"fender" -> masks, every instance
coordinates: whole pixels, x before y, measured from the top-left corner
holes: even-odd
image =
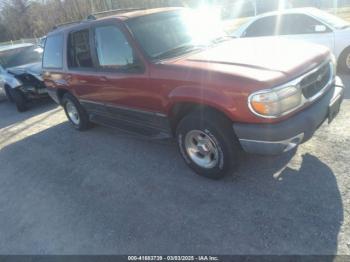
[[[3,75],[4,79],[4,85],[6,85],[13,89],[20,87],[22,84],[23,83],[12,75],[7,73],[6,73]]]
[[[237,111],[234,105],[233,98],[225,94],[222,90],[218,90],[201,86],[180,86],[171,91],[168,96],[168,100],[169,102],[166,108],[169,116],[172,109],[175,104],[180,103],[191,103],[208,106],[214,108],[219,111],[225,114],[228,118],[233,119],[233,114]]]

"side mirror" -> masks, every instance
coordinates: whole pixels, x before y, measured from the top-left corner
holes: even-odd
[[[327,27],[324,25],[316,25],[314,29],[316,31],[314,32],[321,33],[326,32],[327,31]]]

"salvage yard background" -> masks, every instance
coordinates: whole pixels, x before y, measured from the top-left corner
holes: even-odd
[[[350,19],[350,0],[65,0],[39,0],[35,1],[31,0],[0,0],[0,43],[10,44],[17,40],[24,39],[34,39],[39,38],[47,34],[55,25],[68,22],[85,19],[90,14],[94,12],[122,8],[147,8],[167,6],[190,6],[194,7],[205,3],[209,3],[222,6],[223,14],[226,19],[231,19],[233,13],[235,18],[245,16],[251,16],[255,14],[275,9],[281,6],[292,6],[296,7],[307,6],[313,6],[327,10],[330,12],[337,13],[346,19]]]
[[[77,132],[70,126],[62,109],[49,100],[35,104],[31,110],[20,115],[8,101],[0,101],[0,254],[225,254],[335,254],[350,255],[350,76],[342,76],[346,89],[345,100],[339,115],[330,126],[326,122],[311,140],[294,151],[277,157],[265,157],[245,155],[240,159],[240,167],[236,173],[220,181],[207,180],[193,174],[180,157],[173,141],[150,141],[131,136],[115,130],[98,126],[86,132]],[[123,3],[155,5],[159,6],[182,3],[193,5],[197,1],[123,1],[109,0],[93,1],[81,0],[61,1],[57,0],[29,1],[20,0],[0,1],[0,41],[17,40],[21,38],[35,39],[43,35],[56,23],[83,18],[89,11],[121,7]],[[350,8],[343,7],[348,1],[339,1],[338,15],[349,19]],[[328,2],[311,1],[332,12],[331,7],[323,4]]]

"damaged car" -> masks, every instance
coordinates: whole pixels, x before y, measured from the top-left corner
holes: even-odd
[[[9,101],[14,103],[18,111],[21,112],[27,110],[29,101],[35,99],[47,97],[47,91],[42,78],[42,65],[41,65],[43,49],[33,44],[18,44],[0,48],[0,73],[3,84],[2,87]]]

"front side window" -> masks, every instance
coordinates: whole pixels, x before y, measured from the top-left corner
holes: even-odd
[[[63,37],[62,33],[57,35],[49,36],[46,41],[43,60],[43,67],[48,68],[62,68],[63,62]]]
[[[80,31],[74,32],[69,34],[68,43],[68,66],[71,68],[92,68],[93,66],[93,62],[91,53],[90,40],[90,33],[88,29],[85,29]]]
[[[132,49],[122,31],[117,27],[113,25],[106,25],[95,28],[95,42],[97,55],[99,64],[101,68],[110,69],[120,69],[128,67],[137,63]]]
[[[253,37],[272,36],[278,34],[279,29],[276,16],[271,16],[269,17],[265,17],[258,20],[257,20],[250,25],[247,29],[244,36],[247,37]]]

